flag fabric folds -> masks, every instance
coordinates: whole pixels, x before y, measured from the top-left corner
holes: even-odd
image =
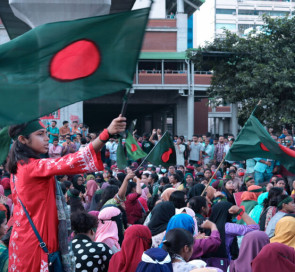
[[[239,134],[236,140],[231,147],[225,158],[226,160],[233,161],[241,161],[246,160],[252,158],[261,158],[277,160],[290,172],[295,173],[295,151],[292,150],[274,141],[274,140],[255,116],[252,114],[249,118]]]
[[[116,153],[117,157],[117,165],[118,169],[122,170],[126,168],[128,164],[127,163],[126,154],[125,156],[124,148],[122,142],[122,137],[120,137]]]
[[[13,124],[23,123],[48,114],[60,108],[76,102],[85,100],[126,89],[132,86],[136,64],[141,48],[149,14],[150,8],[146,8],[127,12],[70,21],[51,23],[39,26],[14,39],[0,46],[0,97],[0,127]]]
[[[126,149],[128,156],[129,157],[133,160],[137,160],[146,156],[147,155],[141,148],[133,137],[129,131],[127,133],[127,137],[125,143]]]
[[[171,165],[176,165],[176,153],[174,144],[170,135],[169,132],[166,131],[160,140],[151,151],[147,156],[146,159],[147,162],[150,162],[154,165],[158,166],[160,165],[165,167],[169,167]]]

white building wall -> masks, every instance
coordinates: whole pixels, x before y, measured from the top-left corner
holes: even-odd
[[[164,0],[154,0],[154,2],[152,8],[151,13],[149,17],[151,19],[165,19],[166,17],[166,1]],[[137,0],[134,4],[133,8],[132,8],[133,10],[136,9],[144,8],[149,6],[151,1],[149,0]]]

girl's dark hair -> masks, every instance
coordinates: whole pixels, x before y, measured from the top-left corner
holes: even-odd
[[[184,229],[180,228],[176,228],[169,230],[166,234],[165,239],[163,242],[163,249],[167,251],[171,257],[173,259],[176,254],[180,254],[182,248],[186,245],[190,247],[194,244],[194,239],[192,233]]]
[[[228,196],[230,196],[230,194],[228,190],[226,189],[226,185],[229,181],[233,181],[230,179],[225,179],[221,190],[223,192]]]
[[[84,208],[81,201],[80,196],[79,198],[80,191],[76,189],[69,189],[70,192],[73,196],[74,194],[74,197],[70,197],[69,204],[70,204],[71,212],[72,213],[79,211],[84,211]]]
[[[169,188],[173,188],[172,184],[165,184],[164,186],[160,186],[159,189],[159,191],[160,189],[162,193],[163,192],[167,189]]]
[[[169,201],[173,203],[175,208],[179,208],[178,209],[182,208],[186,206],[185,197],[185,192],[181,191],[176,191],[172,193],[169,199]]]
[[[162,177],[159,181],[159,183],[169,184],[169,178],[167,177]]]
[[[276,185],[279,181],[284,181],[285,185],[286,184],[286,180],[285,182],[284,178],[277,178],[275,182]]]
[[[96,229],[98,225],[98,221],[97,218],[85,212],[76,212],[71,214],[71,221],[72,229],[76,234],[81,233],[86,233],[92,229]]]
[[[289,197],[288,195],[282,194],[278,196],[277,197],[277,205],[275,205],[279,208],[277,209],[280,210],[283,208],[283,205],[278,206],[280,202]]]
[[[264,210],[268,208],[270,206],[277,206],[278,202],[277,203],[278,199],[277,197],[283,193],[283,189],[282,188],[274,187],[269,190],[268,196],[263,202],[263,204]]]
[[[121,186],[121,182],[117,179],[116,178],[112,178],[107,182],[111,185],[115,185],[119,187]]]
[[[65,181],[61,184],[64,184],[67,190],[68,189],[71,187],[72,183],[71,181]]]
[[[184,175],[182,171],[178,170],[175,171],[176,175],[178,175],[179,179],[178,181],[183,182],[184,178]],[[173,175],[175,175],[174,173]]]
[[[189,201],[189,207],[196,213],[197,213],[201,214],[202,207],[207,207],[207,202],[205,197],[201,196],[196,196],[192,197]]]
[[[67,190],[66,185],[63,183],[61,183],[60,186],[63,193],[64,194],[66,194]]]
[[[106,187],[102,193],[102,195],[97,207],[97,210],[100,211],[100,210],[106,202],[114,197],[118,192],[119,188],[115,185],[111,185],[107,187]]]
[[[10,173],[15,174],[17,173],[17,163],[21,161],[21,164],[26,164],[30,158],[40,159],[38,158],[40,158],[38,154],[29,147],[27,145],[23,144],[17,140],[13,142],[13,144],[9,153],[9,157],[7,165],[7,168]],[[28,123],[23,123],[25,124],[10,126],[9,130],[8,132],[11,138],[13,138],[17,136],[23,129],[27,127]],[[29,135],[24,135],[26,139],[29,139]]]
[[[156,173],[152,173],[150,176],[152,180],[153,178],[154,182],[157,182],[158,180],[158,175]]]
[[[134,182],[128,182],[126,194],[126,196],[130,194],[131,192],[132,194],[132,189],[135,188],[136,188],[136,183]]]

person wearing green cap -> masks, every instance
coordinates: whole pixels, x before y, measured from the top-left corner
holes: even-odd
[[[63,198],[59,191],[60,187],[56,185],[55,175],[73,175],[77,174],[95,172],[103,170],[103,164],[101,158],[100,151],[112,134],[117,134],[126,130],[126,118],[121,116],[113,120],[107,129],[106,129],[82,151],[67,155],[63,157],[54,159],[40,159],[40,155],[48,152],[49,144],[49,139],[46,133],[46,129],[38,119],[25,124],[11,126],[6,134],[0,134],[6,138],[6,140],[0,139],[0,142],[10,143],[9,137],[15,140],[10,151],[7,167],[12,176],[12,194],[14,205],[14,223],[9,249],[9,271],[48,271],[48,256],[42,249],[23,209],[19,200],[20,199],[32,219],[36,228],[48,248],[49,254],[60,250],[63,268],[66,272],[70,271],[74,271],[74,264],[71,260],[68,249],[67,214],[63,206]]]

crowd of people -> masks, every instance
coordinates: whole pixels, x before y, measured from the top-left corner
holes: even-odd
[[[217,139],[209,135],[194,135],[190,141],[182,136],[174,136],[176,155],[176,164],[165,167],[146,162],[141,165],[141,160],[131,161],[126,169],[119,169],[116,162],[116,153],[118,141],[114,135],[125,130],[127,120],[123,117],[118,117],[101,133],[90,133],[87,126],[74,122],[70,129],[67,120],[59,130],[54,121],[45,129],[33,123],[11,127],[9,133],[14,142],[11,148],[8,161],[1,167],[0,198],[0,271],[48,271],[48,257],[41,248],[20,202],[24,204],[50,253],[60,251],[64,271],[103,271],[118,272],[165,271],[184,272],[188,271],[233,272],[295,271],[295,174],[289,172],[280,162],[262,158],[255,158],[244,161],[229,161],[223,160],[235,140],[233,135],[221,136]],[[161,129],[154,129],[150,134],[146,133],[140,136],[134,131],[133,136],[141,148],[148,154],[163,136]],[[277,136],[270,130],[272,138],[289,148],[293,149],[293,138],[287,130]]]

